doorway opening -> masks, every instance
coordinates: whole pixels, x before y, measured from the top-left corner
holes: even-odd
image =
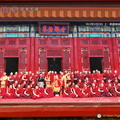
[[[62,58],[50,58],[46,59],[48,60],[48,71],[57,71],[58,74],[62,69],[61,65],[62,61]]]
[[[90,69],[92,73],[94,69],[95,71],[96,69],[99,70],[102,74],[102,61],[103,57],[90,57]]]
[[[18,72],[18,58],[5,58],[5,71],[7,75],[10,75],[10,72],[14,72],[12,73]]]

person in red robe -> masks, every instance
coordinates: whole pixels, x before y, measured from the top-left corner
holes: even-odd
[[[30,85],[32,81],[32,71],[29,71],[28,73],[27,80],[28,78],[27,84]]]
[[[8,77],[8,86],[12,85],[15,81],[15,77],[14,76],[12,71]]]
[[[100,93],[99,93],[98,89],[98,85],[97,87],[95,83],[92,83],[92,86],[90,88],[91,94],[92,92],[92,97],[98,97]]]
[[[71,81],[71,85],[74,81],[74,73],[72,71],[70,75]]]
[[[16,89],[18,85],[18,81],[15,81],[15,83],[13,83],[13,88]]]
[[[114,84],[115,87],[118,92],[120,92],[120,83],[119,83],[116,85]]]
[[[50,78],[50,85],[51,83],[51,86],[54,81],[54,74],[55,76],[54,71],[51,71]]]
[[[113,83],[114,79],[114,74],[110,69],[109,74],[109,78]]]
[[[75,83],[73,83],[71,87],[71,92],[72,92],[70,96],[72,98],[77,98],[78,96],[78,94],[76,94],[75,87]]]
[[[46,85],[46,91],[48,99],[49,98],[54,97],[54,95],[53,88],[48,85],[47,87]]]
[[[64,89],[64,91],[62,95],[64,97],[72,97],[72,93],[73,95],[71,87],[67,85]]]
[[[97,78],[98,82],[102,82],[100,81],[104,80],[103,75],[99,72],[101,71],[97,71]]]
[[[80,78],[79,73],[79,71],[75,71],[74,74],[74,84],[76,85],[78,82]]]
[[[14,81],[17,81],[18,80],[18,76],[19,76],[18,72],[15,72],[14,77]]]
[[[7,95],[6,91],[7,93],[7,89],[3,84],[0,89],[0,98],[6,98]]]
[[[102,74],[103,76],[103,78],[105,82],[106,83],[109,78],[109,74],[105,69]]]
[[[108,89],[108,93],[111,94],[109,95],[115,97],[120,96],[119,92],[116,92],[115,87],[111,84],[109,82],[107,89]]]
[[[26,72],[22,77],[23,82],[26,81],[26,84],[29,85],[28,82],[29,84],[29,79],[28,72]]]
[[[92,97],[92,92],[90,91],[90,87],[88,86],[84,83],[84,87],[82,89],[83,92],[85,97]]]
[[[75,89],[76,96],[81,98],[84,97],[84,94],[81,88],[80,89],[78,85],[75,85],[74,91]]]
[[[24,92],[25,88],[22,88],[20,84],[18,84],[18,86],[15,91],[15,92],[19,98],[24,98]]]
[[[118,79],[116,78],[113,84],[115,85],[119,84]]]
[[[48,95],[45,90],[43,86],[40,85],[39,88],[39,93],[42,98],[47,98],[47,94]]]
[[[39,76],[34,74],[33,72],[32,75],[31,81],[35,81],[34,82],[37,86],[37,79]]]
[[[93,70],[92,76],[93,80],[97,80],[98,76],[95,70]]]
[[[92,83],[93,81],[93,77],[91,73],[91,71],[88,71],[87,75],[85,76],[88,77],[90,82]]]
[[[7,93],[6,98],[18,98],[20,96],[17,96],[17,93],[16,95],[15,90],[11,84],[7,90]]]
[[[78,86],[81,88],[83,88],[84,85],[83,84],[81,80],[82,79],[79,79]]]
[[[91,82],[89,78],[87,76],[84,80],[84,84],[85,84],[90,87],[92,83]]]
[[[36,86],[35,82],[33,80],[32,83],[30,85],[31,88],[35,88]]]
[[[97,80],[93,80],[92,84],[93,83],[96,85],[94,86],[99,86],[99,82],[98,84]]]
[[[106,86],[105,87],[104,83],[101,83],[98,89],[98,90],[100,93],[100,95],[98,96],[103,97],[109,97],[110,95],[108,92],[108,90]]]
[[[35,99],[40,99],[41,98],[39,88],[37,85],[33,90],[33,94],[32,98]]]
[[[116,78],[117,80],[119,75],[117,71],[118,70],[114,70],[114,74],[113,72],[114,76],[114,78],[113,83],[115,80]]]
[[[26,88],[28,86],[25,80],[21,85],[22,88]]]
[[[79,72],[79,79],[80,79],[83,84],[84,82],[84,74],[81,72]]]
[[[22,84],[23,83],[22,76],[19,74],[17,78],[18,79],[14,81],[18,81],[18,84]]]
[[[32,93],[32,89],[29,84],[26,89],[25,87],[24,96],[24,98],[32,98],[33,92]]]

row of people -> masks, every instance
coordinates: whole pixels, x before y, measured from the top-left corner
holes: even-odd
[[[26,88],[21,87],[21,86],[19,83],[16,89],[15,87],[14,89],[13,85],[11,85],[7,88],[3,85],[1,86],[0,91],[0,97],[3,98],[31,98],[35,99],[40,98],[47,98],[54,97],[54,92],[53,92],[51,87],[47,86],[45,90],[43,87],[41,87],[35,86],[35,88],[31,88],[29,84]]]
[[[57,80],[59,80],[60,83],[58,84],[65,84],[62,86],[66,86],[67,83],[69,82],[77,84],[80,79],[82,83],[84,83],[86,79],[90,79],[88,80],[92,83],[94,80],[101,81],[103,80],[107,83],[109,79],[113,81],[114,82],[116,81],[114,80],[119,80],[120,76],[117,72],[116,69],[114,72],[108,71],[104,71],[103,73],[99,73],[101,72],[97,70],[95,72],[94,70],[92,74],[90,71],[85,71],[81,72],[77,71],[73,72],[66,72],[68,71],[62,72],[60,70],[60,72],[58,75],[57,72],[51,71],[47,72],[49,73],[41,72],[43,73],[36,72],[36,74],[35,74],[30,71],[31,72],[26,72],[24,73],[20,72],[19,75],[16,71],[14,75],[13,75],[12,71],[8,77],[5,72],[2,74],[0,74],[0,79],[1,85],[3,84],[7,86],[8,86],[12,84],[16,82],[14,81],[18,81],[18,84],[23,84],[25,81],[27,85],[30,85],[33,81],[36,84],[41,84],[42,86],[47,85],[51,85]]]
[[[9,73],[11,74],[8,76],[4,73],[0,76],[1,86],[2,87],[3,85],[6,90],[5,95],[6,96],[1,98],[7,98],[12,97],[7,94],[6,94],[9,89],[9,86],[12,90],[13,88],[13,92],[20,87],[21,88],[25,91],[27,90],[29,85],[30,89],[34,91],[35,88],[36,90],[36,87],[41,86],[46,91],[47,86],[51,86],[48,88],[51,88],[51,95],[54,96],[54,94],[59,93],[60,95],[74,97],[78,97],[76,96],[82,97],[105,96],[119,96],[119,89],[120,84],[119,75],[116,70],[114,73],[111,73],[111,71],[104,71],[101,75],[100,71],[96,70],[91,74],[91,73],[87,71],[81,72],[78,71],[72,72],[71,73],[66,71],[64,72],[60,72],[60,74],[57,74],[57,72],[49,71],[47,74],[43,73],[36,72],[36,74],[35,74],[31,72],[27,72],[23,73],[21,71],[18,75],[17,71],[13,76],[13,73]],[[24,97],[27,98],[26,94],[22,94],[23,99]],[[82,93],[81,94],[80,96],[77,94],[77,90],[77,88],[79,92],[78,93]],[[108,90],[113,91],[114,94],[110,94],[112,93]],[[104,86],[101,91],[101,85]],[[94,90],[93,91],[93,86],[95,86]],[[47,95],[45,92],[44,96],[46,96]],[[17,97],[17,96],[15,93],[14,95]],[[33,94],[32,92],[32,96],[33,98]],[[40,95],[39,95],[39,96],[43,97]],[[12,85],[12,89],[11,87]],[[111,89],[110,87],[111,85]]]
[[[104,82],[97,85],[96,83],[92,83],[91,87],[90,85],[89,87],[85,82],[82,87],[81,85],[80,87],[80,83],[79,83],[75,85],[74,83],[71,85],[67,84],[67,85],[63,90],[61,86],[60,89],[58,86],[57,91],[55,91],[53,86],[51,86],[47,85],[45,88],[40,85],[39,86],[37,85],[34,87],[33,88],[29,85],[25,88],[23,88],[19,83],[16,87],[12,85],[6,88],[4,85],[1,86],[0,91],[0,97],[3,98],[34,98],[32,99],[48,98],[53,97],[57,95],[58,96],[68,97],[75,98],[93,97],[115,97],[120,96],[120,83],[116,84],[112,83],[107,84],[106,86]]]

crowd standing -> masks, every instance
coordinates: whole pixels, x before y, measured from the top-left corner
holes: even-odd
[[[76,71],[72,72],[64,71],[65,72],[60,71],[59,74],[55,71],[50,71],[47,73],[43,72],[39,72],[33,73],[31,71],[23,73],[23,72],[18,73],[16,71],[14,75],[12,71],[8,77],[5,72],[0,74],[0,97],[3,98],[28,98],[37,99],[44,98],[48,98],[56,96],[60,96],[67,97],[76,98],[95,97],[115,97],[120,96],[120,76],[116,69],[113,73],[111,70],[104,70],[103,73],[99,73],[101,72],[97,70],[95,70],[91,73],[90,71],[82,71],[84,72]]]

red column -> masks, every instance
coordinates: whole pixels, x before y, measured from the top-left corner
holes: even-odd
[[[77,37],[74,37],[73,40],[73,51],[74,57],[73,55],[74,58],[74,62],[73,60],[74,64],[74,69],[75,71],[79,70],[78,57],[78,46]]]
[[[35,71],[35,37],[30,37],[30,71],[35,72],[34,69]]]
[[[113,70],[119,70],[119,61],[118,57],[119,59],[118,52],[118,47],[117,42],[117,38],[113,37],[115,38],[112,38],[112,44],[111,45],[113,57],[112,56],[113,64],[112,63]]]

